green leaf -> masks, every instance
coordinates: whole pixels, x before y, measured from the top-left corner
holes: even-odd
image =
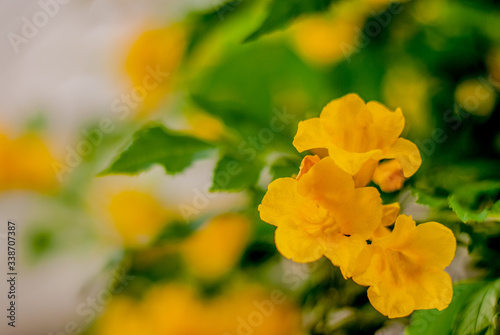
[[[193,161],[204,156],[207,149],[213,148],[213,146],[198,139],[168,130],[159,125],[149,125],[136,132],[133,136],[133,142],[126,150],[121,153],[111,166],[104,171],[99,175],[114,174],[135,174],[148,169],[154,164],[158,164],[162,165],[167,173],[172,174],[181,172],[193,163]]]
[[[214,171],[213,184],[209,191],[240,191],[251,187],[255,185],[259,179],[260,173],[263,167],[263,163],[259,159],[249,160],[233,154],[225,154],[220,159]]]
[[[437,309],[415,311],[411,318],[411,324],[406,329],[406,335],[451,335],[453,327],[457,314],[465,308],[471,296],[474,296],[484,285],[484,283],[465,283],[463,284],[454,284],[454,293],[452,301],[448,307],[441,311],[435,310]]]
[[[304,14],[325,11],[329,7],[332,0],[289,0],[285,1],[281,0],[274,0],[271,4],[268,14],[266,18],[259,28],[258,28],[245,39],[244,42],[252,41],[264,35],[286,27],[294,20]]]
[[[288,177],[292,177],[298,174],[301,162],[300,157],[296,157],[284,156],[286,157],[281,157],[274,161],[270,168],[270,172],[273,177],[273,180],[279,178]]]
[[[245,135],[255,134],[261,129],[269,124],[268,117],[267,115],[261,115],[249,112],[241,103],[230,101],[219,101],[213,100],[203,97],[200,95],[192,95],[192,101],[209,113],[219,118],[231,129],[238,131],[240,134]]]
[[[455,319],[454,324],[454,334],[469,335],[481,334],[485,331],[491,331],[491,329],[495,327],[494,321],[500,295],[500,280],[496,280],[496,281],[486,284],[471,297]]]
[[[490,213],[498,213],[500,206],[498,203],[498,199],[500,192],[500,182],[496,181],[482,181],[464,185],[457,189],[448,199],[450,208],[454,210],[458,217],[465,223],[471,221],[484,222]]]
[[[438,195],[434,194],[430,194],[430,192],[419,188],[412,187],[410,190],[411,194],[417,198],[416,202],[423,205],[426,205],[432,208],[446,208],[448,205],[448,201],[446,196]]]
[[[498,300],[500,296],[500,279],[492,282],[482,282],[454,284],[454,295],[449,307],[442,311],[434,310],[422,310],[414,312],[411,319],[411,324],[406,329],[406,335],[473,335],[493,332],[494,324],[498,306]]]

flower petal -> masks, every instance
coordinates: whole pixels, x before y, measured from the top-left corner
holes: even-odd
[[[279,225],[275,232],[275,241],[277,249],[283,256],[296,262],[304,263],[316,261],[322,257],[325,251],[325,247],[315,238],[310,235],[302,229],[301,230],[299,225],[288,222]]]
[[[398,160],[401,165],[405,177],[407,178],[413,175],[418,169],[421,165],[422,161],[418,148],[415,144],[408,140],[401,138],[400,137],[388,151],[384,153],[383,158],[391,159],[392,158]]]
[[[303,175],[298,183],[297,189],[300,194],[305,197],[309,197],[317,201],[326,208],[333,204],[337,204],[341,201],[344,201],[346,195],[353,195],[354,191],[354,182],[351,176],[337,166],[330,157],[325,157],[314,165],[305,175]]]
[[[338,234],[328,243],[325,255],[332,263],[340,268],[343,275],[346,279],[351,277],[355,266],[355,262],[361,252],[367,245],[365,240],[357,236],[353,236],[349,237],[341,234]]]
[[[300,196],[297,192],[297,183],[295,179],[291,178],[280,178],[275,180],[268,186],[268,190],[258,208],[262,220],[270,224],[277,226],[279,222],[293,215],[298,207],[303,205],[301,202]]]
[[[373,131],[377,137],[377,147],[386,149],[394,144],[404,129],[405,120],[400,108],[393,112],[383,105],[375,101],[369,101],[366,106],[371,113],[373,118],[373,125],[372,123]]]
[[[337,165],[342,169],[351,175],[354,175],[358,173],[363,165],[372,159],[377,161],[381,159],[382,154],[382,150],[378,149],[372,150],[365,152],[353,152],[347,151],[331,143],[328,147],[329,154]]]
[[[382,216],[382,201],[378,190],[372,187],[356,188],[355,193],[350,199],[346,196],[345,202],[334,209],[334,214],[337,222],[341,228],[341,232],[346,235],[358,235],[366,240],[370,238],[381,222]]]
[[[299,122],[297,132],[294,138],[293,142],[293,146],[300,152],[316,148],[325,148],[329,140],[325,132],[324,132],[320,118],[313,118],[303,121]]]

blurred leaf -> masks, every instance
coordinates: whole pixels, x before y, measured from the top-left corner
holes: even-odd
[[[266,125],[266,121],[267,115],[261,115],[254,113],[252,113],[245,109],[242,104],[232,101],[219,101],[213,100],[197,95],[193,95],[192,99],[196,104],[207,112],[221,119],[229,128],[237,131],[244,136],[250,134],[254,134],[259,130]]]
[[[193,28],[187,49],[187,53],[190,54],[195,48],[206,36],[212,32],[214,28],[222,24],[225,19],[236,12],[237,8],[239,10],[244,8],[249,2],[242,0],[235,0],[225,1],[221,0],[213,2],[214,6],[208,11],[196,14],[191,18],[193,22],[192,24]]]
[[[264,35],[280,29],[283,29],[291,23],[295,19],[304,14],[325,11],[329,7],[332,0],[290,0],[286,1],[280,0],[274,0],[271,4],[266,18],[259,28],[258,28],[245,39],[244,42],[252,41]]]
[[[483,181],[464,185],[456,190],[449,198],[449,205],[455,212],[460,219],[465,223],[472,220],[474,221],[481,222],[485,221],[489,214],[497,212],[500,207],[498,200],[500,192],[500,182],[496,181]]]
[[[214,171],[213,184],[209,191],[240,191],[251,187],[255,185],[259,179],[260,173],[263,167],[263,163],[257,159],[249,160],[240,156],[232,154],[225,154],[220,159]]]
[[[159,125],[150,125],[141,129],[134,134],[132,144],[124,151],[120,155],[109,168],[99,174],[101,175],[112,174],[134,174],[148,169],[155,164],[161,164],[167,173],[172,174],[179,173],[192,164],[194,160],[201,158],[207,149],[213,148],[213,146],[198,139],[168,130]]]
[[[173,221],[175,222],[170,222],[166,224],[162,230],[158,235],[155,240],[152,246],[159,246],[157,245],[167,244],[184,240],[192,234],[195,228],[191,225],[183,221]]]
[[[279,178],[288,177],[292,177],[298,174],[301,162],[300,157],[296,157],[284,156],[286,157],[281,157],[274,161],[270,167],[270,172],[273,178],[273,180]]]

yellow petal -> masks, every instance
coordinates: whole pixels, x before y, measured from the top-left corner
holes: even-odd
[[[291,223],[289,224],[283,223],[278,226],[275,232],[275,241],[277,249],[283,256],[296,262],[304,263],[316,261],[322,257],[325,251],[324,245],[305,231],[295,224]]]
[[[408,316],[414,311],[416,306],[414,297],[408,294],[404,286],[393,286],[393,283],[384,283],[377,287],[370,287],[367,292],[369,300],[373,307],[382,314],[391,318],[395,318]]]
[[[325,148],[327,144],[328,139],[323,129],[322,124],[320,118],[314,118],[299,122],[297,132],[294,138],[293,143],[294,147],[300,152],[316,148]]]
[[[418,169],[421,165],[422,161],[418,148],[415,144],[408,140],[401,138],[400,137],[388,151],[384,153],[383,158],[391,159],[396,159],[400,163],[403,170],[404,176],[407,178],[413,175]]]
[[[378,163],[378,160],[370,159],[369,159],[362,165],[360,169],[353,177],[356,187],[363,187],[367,185],[371,180],[374,172],[377,167]]]
[[[314,165],[320,161],[320,157],[317,155],[309,155],[305,156],[301,163],[300,168],[299,174],[297,175],[296,180],[300,180],[301,177],[311,169]]]
[[[331,143],[328,147],[329,154],[337,165],[342,169],[351,175],[356,175],[364,164],[371,160],[380,160],[382,156],[382,150],[378,149],[372,150],[365,152],[355,152],[347,151]]]
[[[405,122],[404,116],[399,108],[393,112],[383,105],[375,101],[369,101],[366,106],[371,113],[373,118],[373,122],[372,126],[377,138],[377,147],[386,149],[396,142],[404,128]]]
[[[342,206],[336,207],[334,213],[337,222],[341,228],[341,232],[346,235],[358,235],[366,240],[370,238],[381,222],[382,216],[382,201],[378,190],[372,187],[356,188],[355,192],[351,199],[347,198]]]
[[[346,196],[351,196],[354,191],[354,182],[351,176],[337,166],[330,157],[325,157],[325,158],[316,163],[300,180],[297,187],[298,191],[302,196],[311,198],[322,204],[327,208],[344,201]]]
[[[276,226],[278,225],[280,221],[284,220],[295,213],[297,208],[303,205],[302,197],[297,193],[297,183],[295,179],[291,178],[280,178],[275,180],[268,186],[268,190],[263,199],[261,204],[258,209],[260,213],[260,216],[263,221]]]
[[[374,143],[371,141],[369,127],[373,120],[370,112],[366,107],[365,102],[356,94],[348,94],[340,98],[333,100],[322,110],[320,118],[324,129],[331,143],[338,147],[350,152],[365,152],[375,148],[371,146]]]
[[[391,231],[386,227],[394,224],[399,213],[400,207],[399,203],[396,202],[391,204],[385,205],[383,207],[382,221],[374,233],[374,234],[372,239],[379,238],[385,236],[390,235]]]
[[[385,205],[383,207],[382,225],[385,226],[389,226],[393,224],[396,220],[398,216],[400,210],[400,206],[398,202],[396,202],[391,204]]]
[[[328,243],[325,255],[332,263],[340,268],[343,275],[346,279],[351,277],[354,269],[356,260],[363,249],[367,244],[365,240],[357,236],[350,236],[350,237],[340,234],[338,234]]]

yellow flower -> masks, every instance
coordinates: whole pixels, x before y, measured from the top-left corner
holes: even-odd
[[[142,113],[148,113],[159,105],[163,99],[171,89],[171,85],[173,78],[179,67],[185,50],[186,38],[184,28],[179,25],[173,25],[166,28],[149,31],[142,34],[132,47],[125,64],[126,70],[135,86],[140,88],[146,92],[144,97]]]
[[[380,186],[382,191],[388,193],[400,190],[403,186],[406,179],[403,174],[403,170],[400,163],[396,160],[391,160],[380,163],[375,170],[372,178],[374,183]]]
[[[240,257],[246,245],[250,232],[250,222],[246,217],[236,214],[223,214],[212,219],[207,225],[196,232],[185,242],[181,248],[182,254],[192,270],[198,276],[209,279],[218,278],[231,270]]]
[[[154,334],[152,324],[146,321],[149,316],[138,302],[125,296],[116,296],[111,301],[104,312],[100,317],[97,323],[97,329],[96,333],[99,335],[126,335],[149,334]]]
[[[294,26],[293,33],[293,41],[299,53],[305,58],[313,63],[324,64],[329,64],[337,62],[351,55],[353,51],[357,50],[355,40],[360,32],[364,22],[364,17],[359,16],[350,18],[340,17],[333,18],[322,15],[314,15],[301,20]]]
[[[196,137],[210,141],[214,141],[220,139],[226,132],[224,124],[218,119],[202,111],[198,110],[191,110],[190,113],[186,113],[187,120],[191,129],[186,130],[187,133],[196,136]]]
[[[496,101],[496,94],[493,87],[488,84],[477,79],[467,79],[458,85],[455,91],[455,101],[464,109],[471,114],[483,117],[489,117],[493,111]]]
[[[442,310],[448,306],[453,295],[451,278],[443,269],[451,263],[454,256],[456,247],[456,240],[451,230],[436,222],[423,223],[417,226],[410,216],[400,215],[396,221],[394,229],[391,233],[383,237],[377,238],[361,252],[357,260],[352,279],[360,285],[369,286],[368,297],[372,305],[381,313],[391,318],[407,316],[417,309],[435,309]]]
[[[44,142],[38,137],[32,134],[25,135],[14,140],[10,140],[6,137],[0,134],[0,162],[2,162],[0,169],[0,191],[17,189],[32,190],[43,192],[49,192],[55,189],[57,185],[55,173],[52,167],[54,160]]]
[[[380,196],[377,190],[371,187],[355,188],[352,177],[335,165],[334,161],[330,158],[326,157],[312,166],[308,172],[302,175],[299,180],[291,178],[281,178],[271,182],[259,208],[261,220],[276,226],[275,241],[278,251],[285,257],[298,262],[311,262],[319,259],[324,255],[330,259],[333,264],[340,267],[345,277],[350,276],[354,260],[359,252],[366,244],[366,240],[370,238],[381,222],[382,208]]]
[[[148,194],[137,191],[132,190],[128,191],[124,191],[114,196],[111,200],[108,208],[112,218],[115,227],[123,238],[125,245],[130,246],[138,246],[148,243],[160,230],[168,221],[171,214],[163,208],[159,202],[155,198]]]
[[[349,94],[341,98],[331,101],[323,110],[319,118],[313,118],[299,123],[297,134],[294,139],[293,144],[299,152],[316,148],[327,148],[330,156],[339,167],[354,177],[357,186],[364,186],[369,182],[378,163],[382,159],[396,159],[401,164],[404,176],[409,177],[415,173],[421,164],[421,159],[418,149],[414,143],[399,137],[404,127],[404,118],[400,108],[392,112],[380,103],[372,101],[365,103],[357,94]]]

